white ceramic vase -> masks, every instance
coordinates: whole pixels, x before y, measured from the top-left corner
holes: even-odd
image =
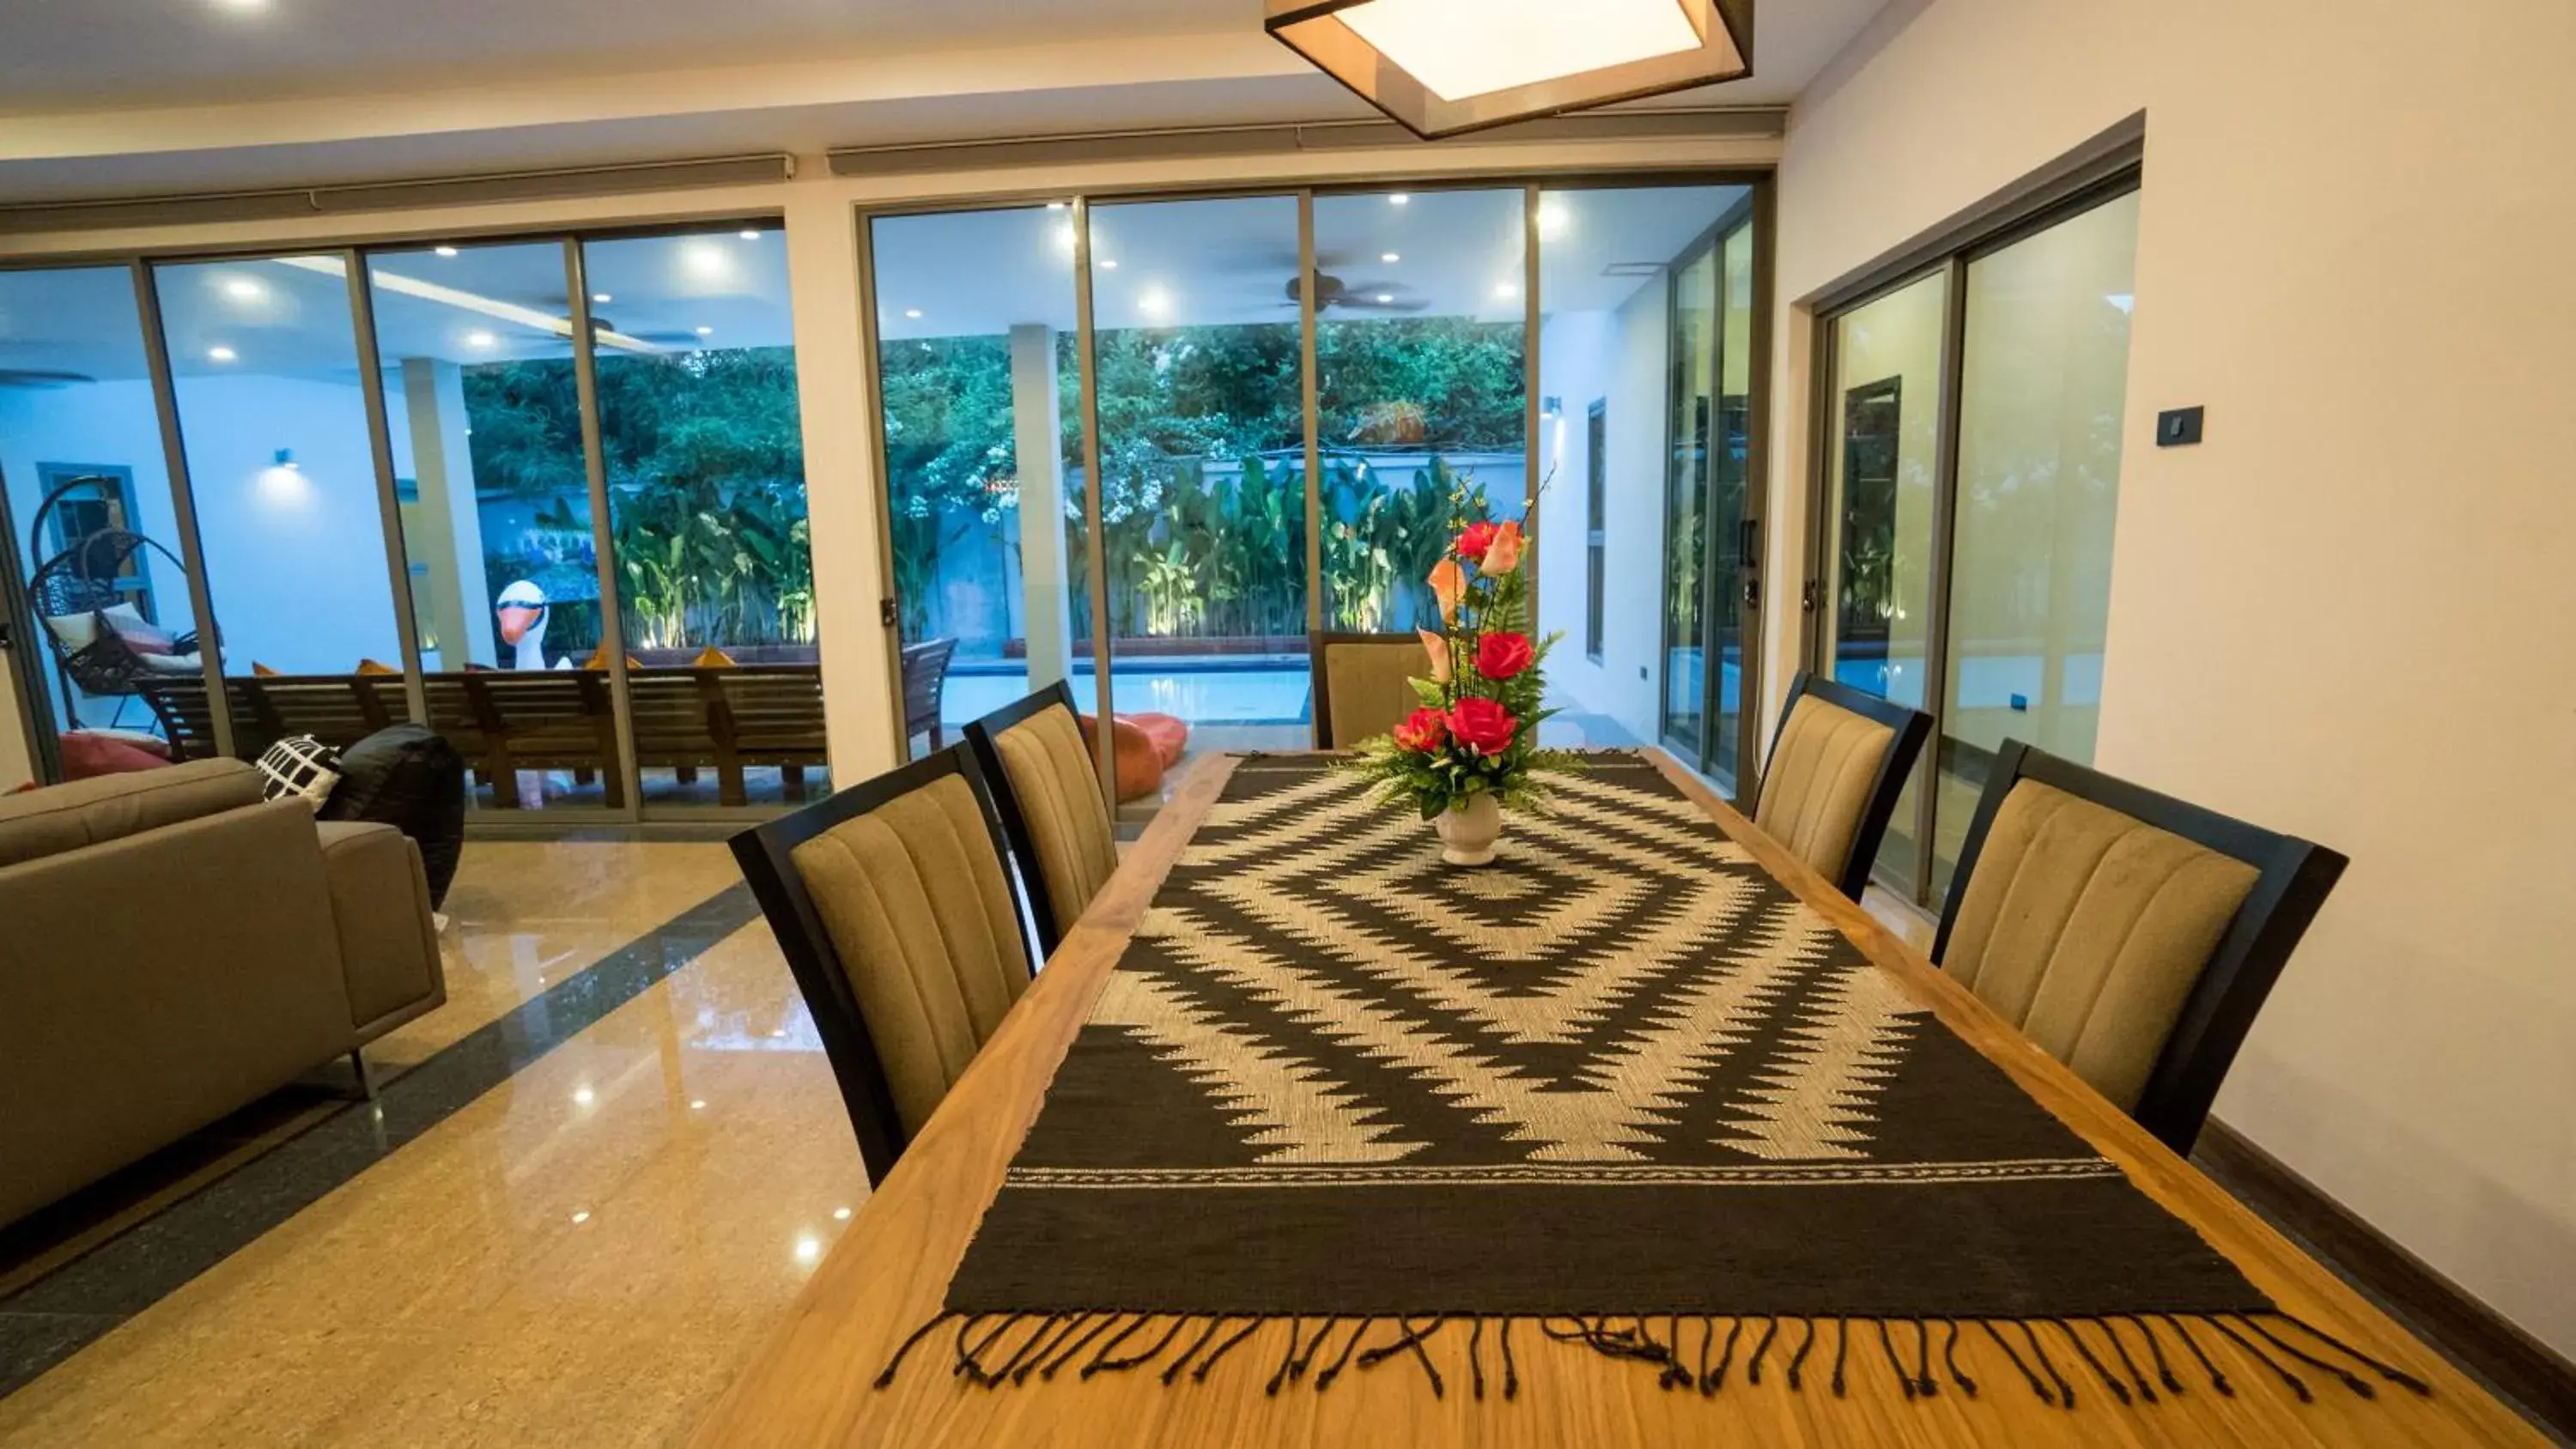
[[[1456,866],[1482,866],[1492,862],[1502,827],[1502,814],[1496,798],[1491,793],[1479,793],[1469,797],[1464,807],[1442,811],[1433,821],[1443,847],[1441,857],[1444,862]]]

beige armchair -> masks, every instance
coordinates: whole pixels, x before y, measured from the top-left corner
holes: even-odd
[[[0,1224],[5,1224],[230,1113],[333,1058],[347,1054],[365,1081],[361,1046],[443,1003],[446,991],[419,851],[390,825],[318,823],[302,800],[261,801],[258,771],[237,760],[208,760],[0,798],[0,1101]]]

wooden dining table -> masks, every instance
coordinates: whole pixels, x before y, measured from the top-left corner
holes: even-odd
[[[1888,1381],[1857,1380],[1846,1396],[1791,1391],[1778,1377],[1713,1396],[1662,1391],[1654,1376],[1569,1343],[1538,1342],[1523,1351],[1518,1397],[1432,1396],[1404,1376],[1355,1377],[1330,1394],[1262,1391],[1293,1324],[1271,1323],[1204,1380],[1167,1388],[1145,1374],[1058,1379],[993,1390],[944,1372],[906,1373],[879,1389],[876,1376],[908,1331],[932,1318],[1065,1054],[1171,866],[1221,792],[1237,761],[1214,757],[1190,774],[821,1265],[790,1315],[703,1420],[693,1441],[703,1449],[757,1446],[1524,1445],[2538,1445],[2543,1436],[2048,1056],[1661,751],[1648,751],[1658,768],[1727,835],[1951,1029],[2229,1259],[2280,1307],[2425,1380],[2426,1397],[2386,1386],[2369,1399],[2329,1386],[2308,1402],[2230,1342],[2210,1346],[2234,1387],[2126,1405],[2094,1393],[2070,1410],[2014,1393],[1904,1398]],[[1999,1382],[2011,1373],[1986,1344],[1960,1344],[1974,1374]]]

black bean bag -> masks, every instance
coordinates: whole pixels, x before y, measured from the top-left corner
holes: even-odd
[[[442,903],[455,873],[463,840],[465,809],[465,763],[445,738],[418,724],[400,724],[376,732],[341,753],[341,778],[318,815],[320,819],[391,824],[417,843],[421,853],[433,908]]]

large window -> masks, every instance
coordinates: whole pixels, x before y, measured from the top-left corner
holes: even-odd
[[[1314,204],[1318,414],[1325,626],[1336,631],[1395,632],[1436,625],[1437,611],[1425,580],[1463,524],[1526,515],[1525,197],[1513,190],[1393,192],[1318,196]]]
[[[2133,172],[2006,233],[1932,263],[1919,275],[1828,316],[1829,385],[1818,398],[1830,443],[1819,478],[1821,598],[1815,624],[1817,661],[1846,683],[1933,713],[1938,741],[1901,799],[1878,863],[1882,881],[1927,905],[1944,893],[1995,751],[2009,738],[2089,763],[2100,687],[2125,393],[2137,210]]]
[[[60,270],[0,271],[0,468],[9,538],[0,552],[30,589],[13,656],[20,685],[41,701],[45,736],[31,742],[41,760],[55,752],[54,734],[127,730],[155,737],[163,731],[143,691],[167,678],[204,690],[182,536],[169,485],[132,268],[105,266]]]
[[[872,309],[904,712],[914,752],[1028,690],[1068,679],[1085,714],[1098,712],[1105,659],[1122,827],[1137,825],[1211,752],[1305,747],[1313,736],[1312,631],[1402,633],[1437,616],[1426,579],[1464,520],[1518,520],[1532,541],[1539,630],[1567,636],[1551,660],[1550,741],[1625,747],[1667,742],[1731,789],[1743,749],[1754,537],[1755,187],[1716,184],[1555,189],[1489,185],[1058,204],[871,218]],[[1085,465],[1094,441],[1101,459],[1094,506]]]
[[[871,223],[882,428],[908,747],[917,753],[957,742],[962,725],[1037,689],[1068,681],[1084,709],[1096,708],[1081,519],[1081,444],[1075,339],[1075,230],[1069,204],[1012,209],[879,217]]]
[[[621,822],[669,809],[771,807],[826,788],[824,724],[783,242],[774,226],[752,223],[673,234],[247,255],[40,272],[0,270],[0,478],[6,478],[12,568],[47,656],[26,681],[65,735],[47,773],[75,777],[118,765],[115,750],[253,756],[281,737],[308,734],[341,748],[396,722],[426,723],[466,758],[470,801],[485,810],[563,809]]]

